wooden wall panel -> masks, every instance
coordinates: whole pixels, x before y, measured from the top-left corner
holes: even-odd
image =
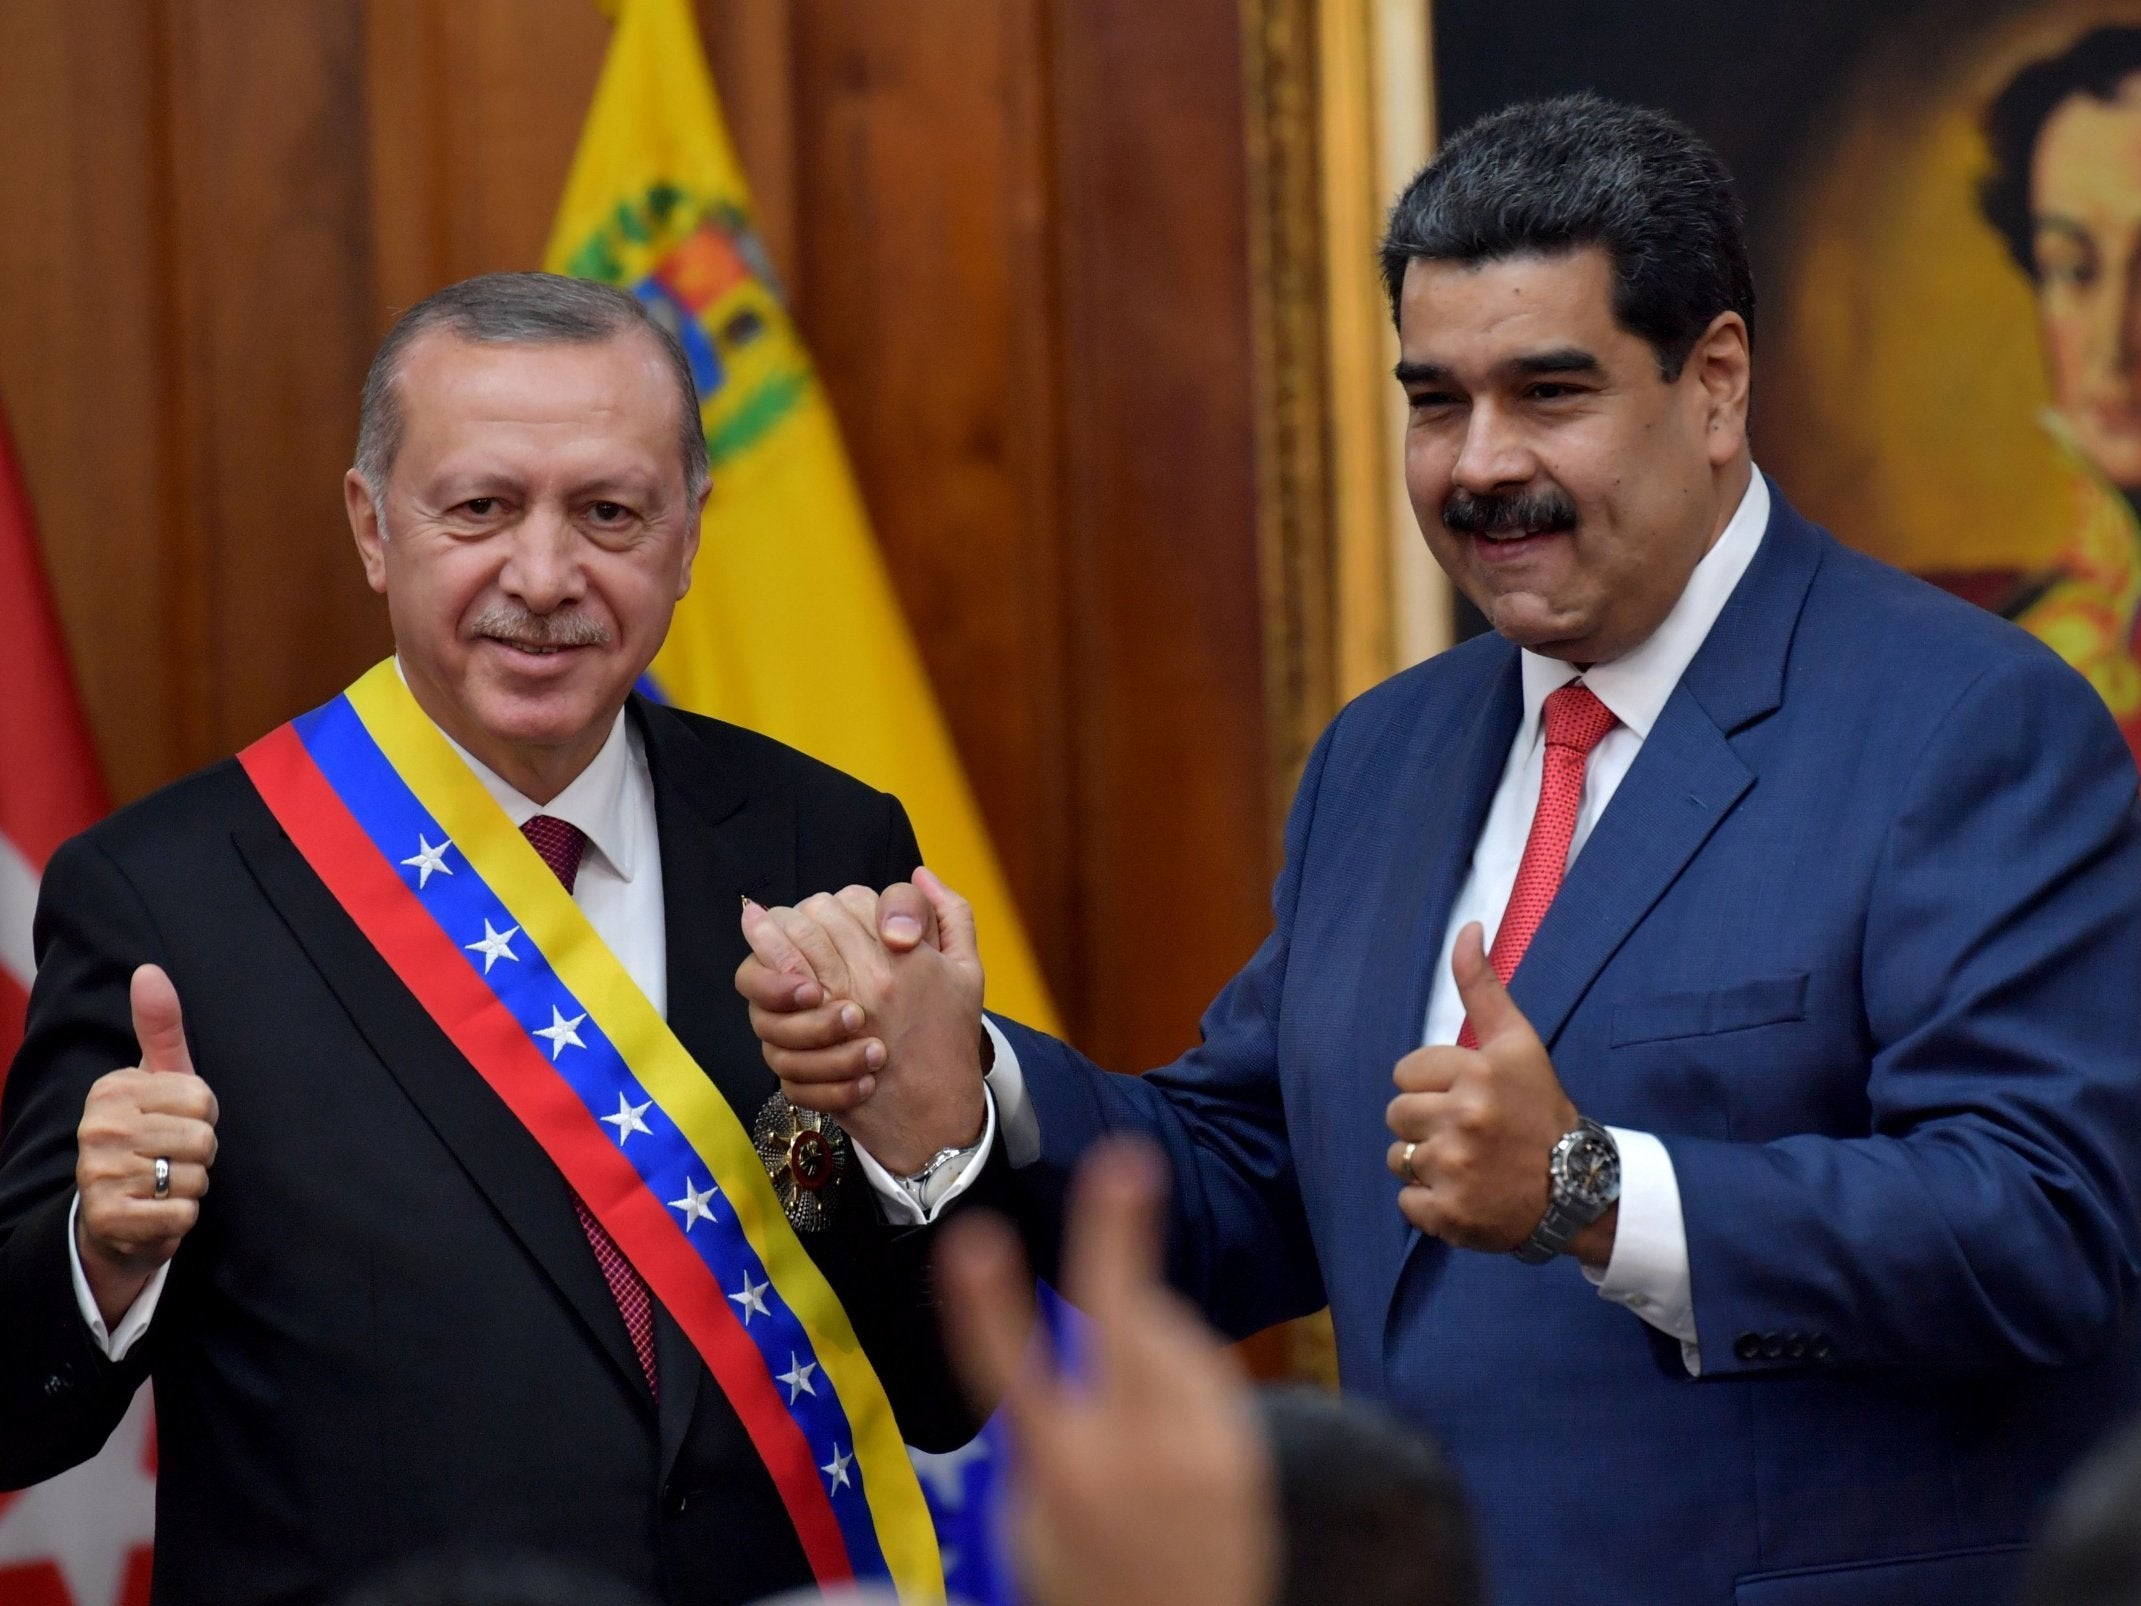
[[[1185,1047],[1195,1014],[1267,930],[1272,824],[1268,808],[1256,546],[1253,396],[1238,8],[1233,0],[1178,0],[1163,9],[1128,0],[1089,0],[1058,12],[1051,54],[1056,113],[1063,308],[1066,547],[1072,558],[1068,664],[1078,700],[1075,752],[1089,1041],[1121,1069],[1150,1063]]]
[[[0,5],[0,267],[0,392],[32,491],[49,569],[108,778],[118,796],[133,796],[199,762],[209,747],[204,676],[194,650],[204,636],[199,620],[186,617],[206,595],[186,569],[187,544],[174,499],[175,417],[169,405],[173,350],[166,230],[168,216],[159,43],[137,0],[75,0],[70,5]]]

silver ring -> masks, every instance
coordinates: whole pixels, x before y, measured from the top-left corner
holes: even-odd
[[[1401,1160],[1400,1168],[1405,1179],[1412,1185],[1424,1185],[1413,1168],[1413,1156],[1419,1144],[1415,1141],[1407,1141]]]
[[[171,1175],[171,1163],[168,1157],[155,1157],[153,1164],[154,1186],[153,1197],[159,1200],[166,1199],[169,1195]]]

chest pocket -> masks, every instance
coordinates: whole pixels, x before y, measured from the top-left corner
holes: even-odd
[[[1808,974],[1802,973],[1752,980],[1710,990],[1666,994],[1616,1005],[1611,1018],[1610,1043],[1614,1048],[1640,1043],[1718,1034],[1804,1019]]]

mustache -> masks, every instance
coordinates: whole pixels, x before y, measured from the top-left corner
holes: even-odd
[[[546,648],[610,645],[612,635],[603,624],[574,609],[540,615],[512,602],[499,601],[489,604],[470,621],[469,629],[472,636],[498,639],[523,646]]]
[[[1557,486],[1547,486],[1510,492],[1481,494],[1454,488],[1442,507],[1442,519],[1448,530],[1469,535],[1542,534],[1567,532],[1577,526],[1578,514],[1572,499]]]

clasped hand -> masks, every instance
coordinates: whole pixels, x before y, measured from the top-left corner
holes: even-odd
[[[1386,1123],[1395,1136],[1385,1158],[1390,1170],[1407,1183],[1398,1194],[1399,1209],[1421,1231],[1462,1248],[1501,1252],[1519,1248],[1537,1227],[1549,1206],[1549,1160],[1557,1141],[1577,1124],[1578,1111],[1566,1094],[1542,1043],[1495,973],[1484,952],[1481,927],[1473,922],[1459,933],[1451,968],[1478,1046],[1429,1046],[1401,1058],[1392,1076],[1400,1091],[1387,1107]],[[1610,1256],[1616,1214],[1611,1209],[1573,1242],[1570,1250],[1588,1263],[1603,1265]]]
[[[792,909],[745,904],[741,928],[752,950],[735,975],[766,1059],[791,1103],[837,1117],[856,1142],[895,1176],[918,1172],[939,1150],[975,1143],[986,1126],[980,1023],[984,981],[970,906],[925,869],[881,895],[860,885],[808,898]]]

